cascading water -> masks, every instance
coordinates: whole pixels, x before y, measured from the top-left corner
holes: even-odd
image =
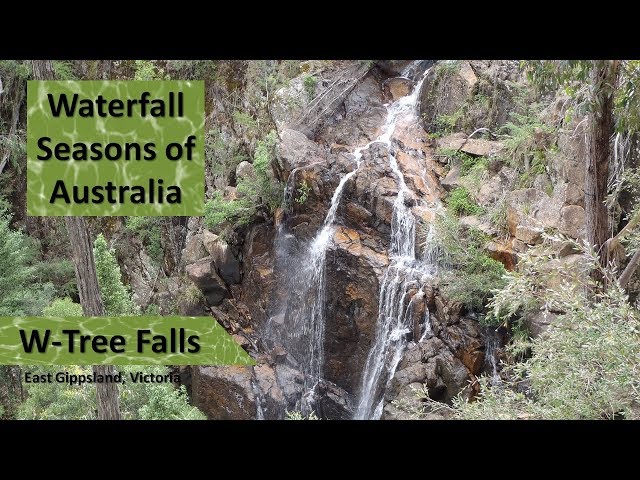
[[[391,136],[400,117],[415,110],[421,82],[415,87],[411,95],[401,98],[387,107],[387,116],[380,135],[369,143],[354,150],[352,154],[355,158],[356,168],[342,177],[332,197],[331,204],[322,226],[301,257],[301,262],[297,265],[290,266],[290,271],[294,272],[284,314],[280,314],[279,321],[288,325],[277,334],[278,341],[284,344],[285,349],[294,356],[298,366],[304,373],[304,394],[299,405],[303,413],[307,413],[313,409],[315,389],[321,379],[324,362],[325,308],[326,289],[325,264],[327,251],[332,241],[337,213],[345,185],[359,170],[363,152],[373,144],[381,142],[391,149]],[[395,263],[395,267],[389,269],[384,281],[397,284],[388,280],[392,275],[391,271],[403,272],[408,268],[408,264],[415,261],[415,222],[410,211],[404,204],[408,190],[394,156],[390,155],[391,166],[401,183],[400,191],[395,202],[392,229],[392,251],[401,259],[406,259],[406,266],[400,261]],[[391,306],[400,303],[390,298],[380,305],[386,308],[389,304],[389,317],[401,318],[403,313]],[[401,289],[389,288],[381,290],[388,297],[398,295]],[[277,242],[282,242],[292,235],[279,228]],[[289,199],[292,195],[292,187],[288,186],[284,196]],[[269,323],[268,330],[273,330],[273,316]],[[276,338],[276,334],[269,334],[270,338]],[[282,258],[287,256],[287,252],[283,252]],[[409,66],[415,69],[416,63]]]
[[[491,371],[491,377],[490,379],[491,385],[496,386],[502,383],[502,380],[498,371],[499,360],[498,355],[498,350],[500,342],[500,338],[496,331],[490,328],[486,335],[486,346],[485,355],[486,361]]]
[[[419,289],[432,275],[435,268],[432,264],[416,259],[416,250],[415,217],[407,203],[410,193],[391,147],[392,128],[381,139],[389,148],[389,164],[398,181],[398,193],[393,206],[390,264],[383,278],[380,290],[377,324],[374,343],[366,360],[361,383],[360,395],[354,419],[377,419],[382,415],[383,402],[381,396],[384,387],[393,376],[403,354],[411,328],[410,323],[411,301],[406,302],[410,291]],[[396,121],[402,115],[410,115],[414,116],[419,92],[425,75],[410,94],[387,108]],[[425,321],[425,334],[429,328],[427,311]]]

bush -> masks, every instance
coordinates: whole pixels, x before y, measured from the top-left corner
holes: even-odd
[[[484,383],[479,401],[472,403],[458,402],[459,416],[463,418],[494,418],[501,414],[511,418],[588,419],[640,418],[640,379],[637,360],[640,356],[640,311],[629,302],[628,297],[616,282],[614,273],[599,267],[598,258],[592,251],[584,251],[583,256],[583,271],[572,274],[561,267],[555,269],[541,268],[546,262],[536,255],[527,255],[521,259],[519,272],[508,274],[508,283],[494,298],[492,304],[495,315],[501,318],[515,318],[533,305],[545,305],[557,312],[563,312],[543,335],[528,343],[531,353],[530,358],[513,366],[514,378],[512,384],[497,388]],[[600,269],[610,286],[605,292],[594,293],[594,284],[587,273],[594,269]],[[527,390],[514,391],[516,385],[529,385]],[[553,275],[562,280],[553,284],[548,281]],[[522,345],[512,345],[511,350],[522,350]]]
[[[450,210],[456,215],[477,215],[483,212],[482,208],[474,201],[466,188],[462,187],[457,187],[450,192],[446,199],[446,202]]]
[[[205,225],[212,229],[220,226],[225,223],[229,223],[235,226],[249,223],[255,214],[262,208],[271,214],[282,203],[282,185],[273,177],[272,163],[275,159],[275,148],[277,141],[276,131],[272,131],[258,142],[254,151],[253,164],[256,175],[255,178],[244,178],[238,183],[237,190],[241,197],[229,200],[224,199],[221,192],[215,191],[212,198],[205,203]]]
[[[66,317],[83,316],[83,310],[81,305],[73,302],[70,298],[56,299],[48,306],[43,309],[42,313],[44,316],[61,317]]]
[[[151,260],[157,264],[161,263],[164,257],[164,251],[162,245],[162,225],[161,227],[162,218],[154,217],[148,217],[140,216],[138,217],[128,217],[126,223],[126,229],[135,234],[136,234],[145,247],[145,249]]]
[[[308,99],[311,100],[315,97],[316,90],[318,81],[316,77],[312,75],[305,75],[303,81],[303,86]]]
[[[435,226],[436,230],[435,240],[436,246],[442,253],[440,260],[444,268],[441,274],[443,282],[443,292],[449,299],[463,303],[469,309],[480,311],[484,308],[492,295],[492,291],[503,286],[505,282],[503,278],[505,271],[504,266],[499,262],[489,257],[486,252],[487,236],[477,228],[463,228],[455,217],[448,213],[437,218]]]
[[[36,261],[37,254],[27,236],[20,232],[10,228],[10,215],[0,206],[0,316],[39,315],[45,306],[49,304],[53,296],[54,288],[51,283],[40,283],[37,278]]]
[[[99,284],[104,304],[106,315],[111,316],[124,316],[137,314],[138,309],[133,302],[127,289],[122,282],[120,269],[116,259],[114,250],[108,248],[107,243],[103,235],[99,234],[94,243],[94,254],[98,279]]]
[[[72,385],[53,383],[26,384],[27,399],[19,406],[17,418],[22,419],[56,419],[73,420],[96,419],[96,397],[95,384]],[[170,383],[134,383],[130,381],[119,385],[121,414],[123,419],[160,420],[193,420],[206,418],[197,408],[190,405],[184,387],[177,389]],[[63,367],[53,366],[32,367],[31,370],[38,373],[55,373],[66,370],[74,374],[91,374],[91,367],[81,366]],[[141,367],[127,366],[118,368],[122,374],[128,378],[128,372],[143,371],[148,374],[165,375],[168,369],[163,366],[147,366]]]

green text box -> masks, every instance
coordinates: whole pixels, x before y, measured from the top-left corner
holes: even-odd
[[[198,216],[204,213],[204,83],[200,81],[29,81],[27,96],[27,214],[35,216]],[[59,159],[55,154],[55,146],[61,142],[70,146],[69,156],[82,155],[82,144],[86,145],[88,156],[97,156],[91,145],[96,144],[103,157],[98,160]],[[171,161],[166,155],[168,144],[175,143],[186,145],[190,136],[194,136],[191,160],[186,159],[187,148],[183,147],[183,158]],[[96,106],[91,117],[79,116],[82,100],[96,100],[100,95],[105,102],[103,109],[107,116],[100,116]],[[61,95],[65,93],[69,106],[76,93],[75,113],[67,118],[64,108],[59,116],[54,116],[48,94],[53,98],[55,107],[61,106]],[[145,203],[133,203],[141,198],[131,198],[135,190],[127,189],[120,204],[120,187],[143,186]],[[61,197],[50,203],[58,180],[63,181],[71,202],[67,204]],[[121,145],[123,158],[116,160],[105,159],[108,144]],[[164,100],[164,117],[151,117],[152,100]],[[180,190],[180,203],[168,203],[169,186],[177,186]],[[87,187],[89,203],[75,203],[73,196],[73,187],[78,188],[79,198],[84,198],[84,187]],[[38,142],[45,137],[52,139],[42,144],[54,152],[49,160],[38,160],[47,153]],[[120,100],[125,107],[112,110],[118,117],[112,116],[108,106],[112,100]],[[108,203],[107,181],[118,188],[113,193],[115,203]],[[131,117],[127,117],[129,100],[141,101],[146,98],[144,118],[141,105],[131,103]],[[155,159],[143,159],[149,154],[143,147],[148,143],[154,143]],[[103,202],[92,203],[100,198],[92,192],[94,187],[102,187]],[[129,151],[130,160],[125,160],[127,142],[133,144]],[[115,146],[109,149],[113,157],[118,150]],[[135,144],[140,145],[140,159],[135,159],[138,155]],[[182,97],[182,112],[176,111]],[[151,203],[149,192],[154,191],[155,197]],[[163,194],[158,188],[162,179]],[[163,196],[163,204],[157,201]]]
[[[0,364],[41,364],[74,365],[104,364],[117,365],[253,365],[254,361],[212,317],[158,317],[138,316],[129,317],[0,317]],[[96,353],[92,347],[92,340],[99,335],[104,336],[109,343],[116,334],[124,338],[124,345],[116,341],[115,349],[123,349],[125,353],[114,353],[108,346],[98,346],[107,349],[107,353]],[[31,339],[32,332],[37,331],[42,342],[47,331],[50,332],[46,350],[39,353],[34,341],[32,352],[27,354],[20,333],[22,329],[27,342]],[[162,346],[159,337],[166,338],[166,352],[153,352],[152,345]],[[195,341],[200,347],[198,352],[187,352],[195,347],[186,340],[193,335],[200,337]],[[81,352],[79,335],[89,335],[85,352]],[[184,352],[180,352],[180,331],[184,333]],[[72,339],[64,330],[79,330]],[[171,352],[172,328],[175,340],[175,351]],[[150,343],[140,343],[140,338],[147,339]],[[60,342],[60,346],[55,346],[51,342]],[[149,329],[149,334],[138,333]],[[143,351],[138,353],[139,342]],[[70,352],[71,342],[74,351]]]

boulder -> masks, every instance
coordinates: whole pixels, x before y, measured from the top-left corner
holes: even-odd
[[[512,271],[515,269],[517,258],[517,256],[512,247],[499,241],[490,241],[487,246],[487,252],[491,258],[502,263],[507,270]]]
[[[470,155],[477,156],[484,156],[486,157],[498,154],[503,148],[503,144],[500,142],[473,138],[466,140],[460,148],[460,150]]]
[[[185,247],[181,253],[181,257],[183,264],[190,264],[195,262],[207,256],[207,251],[203,243],[203,238],[202,234],[195,234],[190,237],[186,242]]]
[[[223,279],[217,274],[215,264],[213,257],[209,256],[186,266],[186,273],[194,284],[201,290],[209,304],[216,306],[221,304],[225,298],[230,296],[229,292]]]
[[[561,233],[576,239],[584,237],[585,227],[585,212],[584,208],[578,205],[567,205],[562,208],[560,212],[560,219],[558,228]]]
[[[558,315],[547,311],[537,311],[535,312],[530,312],[524,316],[523,321],[531,337],[536,338],[546,331],[550,324],[552,324]]]
[[[464,145],[467,140],[467,135],[461,132],[458,132],[453,134],[447,135],[437,139],[436,142],[437,147],[442,150],[459,150]]]
[[[249,162],[245,160],[245,161],[240,162],[236,168],[236,180],[239,181],[244,179],[255,180],[256,176],[254,165]]]
[[[206,251],[213,259],[218,272],[223,279],[229,284],[239,283],[241,279],[240,270],[240,263],[233,254],[230,246],[217,235],[208,230],[204,230],[202,236],[202,242]]]
[[[350,420],[353,416],[353,398],[345,390],[330,382],[326,381],[321,381],[315,389],[315,407],[317,415],[321,418],[327,419]]]
[[[435,131],[437,127],[437,119],[442,115],[452,115],[460,109],[471,94],[478,80],[476,75],[468,62],[464,61],[455,64],[442,62],[438,64],[427,73],[419,94],[420,102],[420,117],[424,120],[424,124],[427,131]]]
[[[327,154],[319,145],[308,138],[301,132],[287,128],[281,131],[280,136],[280,141],[277,146],[277,156],[280,167],[284,172],[284,179],[288,178],[289,173],[294,169],[317,162],[326,162]]]
[[[414,85],[412,81],[408,79],[400,77],[392,78],[385,82],[385,86],[388,90],[390,94],[393,102],[398,100],[398,99],[407,95],[410,93]]]
[[[459,185],[461,174],[461,168],[459,164],[454,164],[449,171],[444,179],[441,180],[441,184],[446,191],[450,191]]]
[[[542,234],[544,231],[542,228],[534,227],[527,225],[517,225],[516,228],[515,235],[516,239],[520,240],[525,243],[529,245],[534,245],[542,243]]]
[[[222,420],[255,419],[257,412],[256,398],[252,382],[252,367],[246,366],[192,366],[192,401],[209,419]]]
[[[376,62],[376,66],[382,70],[386,75],[395,77],[400,76],[410,63],[410,60],[380,60]]]

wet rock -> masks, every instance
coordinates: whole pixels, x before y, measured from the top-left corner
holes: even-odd
[[[342,420],[347,420],[353,417],[352,397],[345,390],[330,382],[322,381],[316,388],[316,413],[320,418]]]
[[[378,304],[379,278],[388,262],[387,256],[377,252],[366,246],[358,232],[352,229],[342,227],[337,229],[334,238],[334,247],[328,251],[325,271],[327,288],[326,297],[326,311],[332,314],[326,316],[325,337],[325,378],[349,392],[357,392],[367,356],[374,340],[378,314]]]
[[[202,292],[210,305],[220,305],[224,299],[230,296],[229,292],[223,279],[217,274],[213,257],[209,256],[186,266],[186,273],[192,281]]]
[[[409,94],[413,88],[414,84],[411,80],[404,78],[400,77],[392,78],[385,82],[385,86],[388,90],[390,94],[392,101],[396,101],[401,98]]]
[[[400,76],[411,61],[407,60],[381,60],[375,63],[385,74],[391,77],[395,77]]]

